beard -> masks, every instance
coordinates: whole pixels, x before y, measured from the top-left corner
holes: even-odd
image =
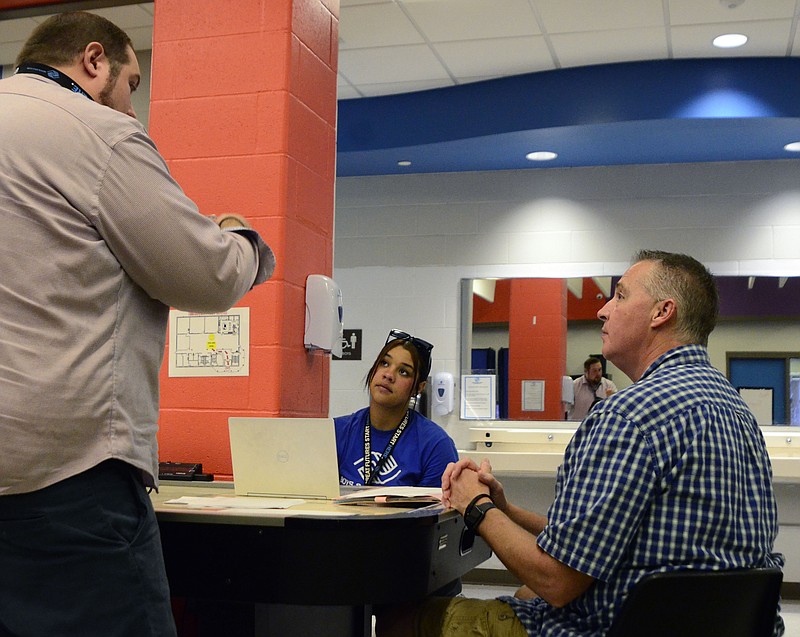
[[[119,73],[119,70],[114,74],[113,69],[108,78],[105,85],[99,94],[98,98],[98,102],[103,105],[111,108],[115,110],[120,110],[114,106],[113,93]]]

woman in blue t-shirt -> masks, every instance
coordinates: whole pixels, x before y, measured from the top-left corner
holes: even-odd
[[[458,458],[454,442],[440,426],[409,407],[410,399],[423,391],[431,368],[431,344],[399,330],[392,330],[366,377],[365,387],[369,393],[369,406],[350,415],[335,418],[340,484],[348,486],[361,485],[410,486],[440,487],[443,471],[449,462],[456,462]]]

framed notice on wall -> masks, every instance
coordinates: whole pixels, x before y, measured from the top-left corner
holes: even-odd
[[[771,425],[774,423],[773,412],[773,389],[760,387],[739,387],[738,391],[756,418],[758,425]]]
[[[461,419],[494,419],[496,415],[496,375],[484,375],[473,374],[461,376]]]
[[[522,411],[544,411],[544,400],[545,380],[524,380],[522,383]]]

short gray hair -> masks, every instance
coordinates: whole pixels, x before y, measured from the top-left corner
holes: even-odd
[[[679,340],[687,344],[707,345],[709,335],[716,325],[719,312],[719,295],[714,277],[706,267],[694,258],[687,255],[654,250],[641,250],[634,255],[633,262],[650,261],[658,264],[644,282],[645,288],[654,299],[659,301],[669,298],[674,299],[677,307],[676,336]]]

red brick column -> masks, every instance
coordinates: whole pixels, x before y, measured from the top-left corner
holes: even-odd
[[[307,353],[303,346],[305,278],[310,273],[331,275],[332,267],[338,17],[338,0],[155,0],[150,132],[177,180],[205,214],[235,212],[244,215],[274,249],[279,264],[271,281],[248,293],[239,305],[250,307],[250,375],[246,377],[206,378],[168,378],[165,364],[161,374],[160,459],[204,462],[204,470],[226,475],[231,472],[227,427],[229,415],[328,416],[329,358],[321,353]]]
[[[511,284],[509,324],[509,418],[513,420],[563,420],[561,404],[561,383],[565,367],[567,339],[567,287],[565,279],[512,279]],[[522,411],[522,383],[526,380],[545,380],[544,411]]]

